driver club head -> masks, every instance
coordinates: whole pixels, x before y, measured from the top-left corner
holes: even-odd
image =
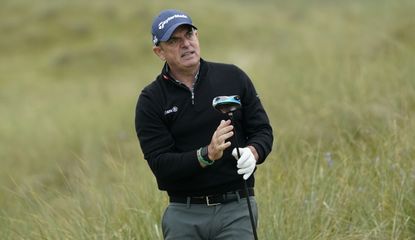
[[[241,108],[241,101],[238,95],[234,95],[230,96],[218,96],[214,98],[213,97],[212,105],[215,109],[225,114],[228,114],[233,112]]]

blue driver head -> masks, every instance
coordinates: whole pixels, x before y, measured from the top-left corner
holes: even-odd
[[[228,114],[233,112],[241,108],[241,103],[240,99],[238,95],[233,95],[231,96],[218,96],[214,98],[213,97],[212,105],[215,109],[225,114]]]

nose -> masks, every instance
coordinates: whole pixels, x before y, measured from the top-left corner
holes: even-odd
[[[190,40],[186,38],[181,39],[182,41],[181,40],[182,44],[182,47],[186,47],[190,46]]]

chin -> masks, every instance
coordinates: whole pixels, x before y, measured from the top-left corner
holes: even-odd
[[[192,67],[199,64],[200,60],[200,57],[194,57],[194,58],[187,60],[183,61],[183,65],[185,65],[187,67]]]

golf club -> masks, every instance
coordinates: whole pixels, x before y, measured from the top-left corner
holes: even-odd
[[[214,108],[224,114],[228,115],[233,125],[234,120],[233,117],[233,112],[241,108],[242,106],[240,98],[238,95],[233,95],[231,96],[218,96],[214,98],[213,97],[212,105]],[[249,214],[252,228],[255,240],[258,240],[258,238],[256,230],[255,223],[252,211],[251,205],[249,200],[248,189],[247,183],[245,179],[243,179],[244,185],[244,189],[248,206]],[[240,154],[238,140],[236,134],[236,126],[235,128],[234,141],[237,152],[237,156],[239,160],[240,156]]]

